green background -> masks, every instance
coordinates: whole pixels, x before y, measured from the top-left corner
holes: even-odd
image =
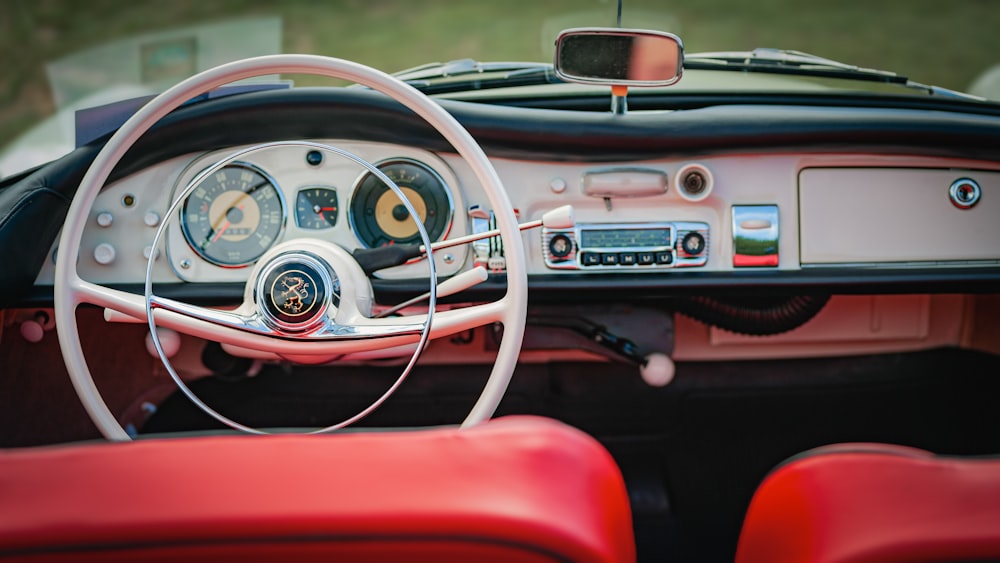
[[[0,147],[54,110],[44,68],[45,63],[85,48],[145,31],[245,16],[281,15],[283,24],[282,39],[285,52],[311,52],[352,59],[391,72],[424,63],[470,57],[481,60],[549,60],[548,44],[560,25],[614,25],[616,5],[612,0],[500,0],[496,1],[396,0],[265,1],[261,0],[142,1],[132,0],[0,0],[0,52],[4,53],[0,85]],[[795,49],[867,67],[893,70],[919,81],[961,90],[966,89],[977,75],[1000,61],[1000,0],[848,0],[821,2],[794,0],[703,0],[683,1],[625,0],[624,26],[665,28],[681,35],[688,53],[709,50],[744,50],[760,47]]]

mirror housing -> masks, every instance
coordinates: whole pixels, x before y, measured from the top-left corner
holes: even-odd
[[[683,44],[678,36],[668,33],[648,30],[594,27],[596,28],[573,28],[561,32],[557,38],[554,65],[557,76],[569,82],[618,86],[667,86],[675,83],[681,78],[683,63]]]

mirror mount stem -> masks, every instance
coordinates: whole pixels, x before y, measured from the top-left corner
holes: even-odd
[[[627,112],[627,100],[628,86],[614,85],[612,88],[611,110],[614,115],[625,115]]]

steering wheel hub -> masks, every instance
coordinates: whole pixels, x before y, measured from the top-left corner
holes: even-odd
[[[300,333],[320,326],[327,313],[334,313],[340,302],[340,286],[338,277],[319,258],[307,253],[292,252],[279,255],[262,269],[256,285],[256,303],[262,319],[275,331],[281,333]]]

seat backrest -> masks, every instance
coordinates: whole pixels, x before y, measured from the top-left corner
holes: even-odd
[[[842,444],[819,448],[794,457],[773,471],[757,489],[745,518],[737,550],[736,563],[831,562],[918,562],[1000,559],[1000,458],[942,458],[925,451],[908,447],[873,444]]]
[[[536,417],[508,417],[467,430],[447,429],[312,436],[221,436],[7,450],[0,454],[0,558],[85,561],[238,559],[242,561],[346,560],[351,561],[633,561],[635,550],[628,500],[621,474],[610,455],[594,439],[561,423]]]

